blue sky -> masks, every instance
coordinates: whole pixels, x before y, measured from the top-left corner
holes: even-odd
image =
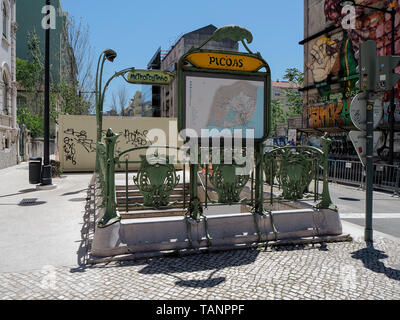
[[[234,24],[244,26],[252,32],[254,40],[248,47],[253,51],[259,51],[271,67],[273,80],[282,79],[286,68],[295,67],[303,71],[303,47],[297,43],[303,39],[303,0],[280,1],[266,0],[213,0],[191,1],[173,0],[165,1],[155,0],[151,1],[141,0],[116,0],[112,1],[100,0],[61,0],[63,9],[76,18],[81,19],[90,26],[90,41],[94,51],[96,64],[99,53],[106,48],[111,48],[117,51],[119,57],[112,63],[107,63],[104,69],[104,75],[106,80],[116,71],[132,66],[138,69],[144,69],[158,47],[168,50],[181,35],[212,23],[217,27]],[[142,88],[127,84],[121,79],[116,79],[111,86],[104,106],[106,111],[110,101],[111,93],[117,91],[119,86],[125,86],[129,91],[129,96],[133,97],[135,91]]]

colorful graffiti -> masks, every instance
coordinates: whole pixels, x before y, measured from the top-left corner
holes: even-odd
[[[312,128],[333,127],[338,127],[350,125],[351,123],[349,106],[351,101],[349,100],[345,100],[340,102],[333,102],[327,105],[306,108],[306,114],[308,121],[308,126]]]
[[[360,43],[370,40],[377,42],[377,53],[379,56],[384,55],[391,55],[391,30],[391,18],[389,14],[356,6],[356,24],[354,29],[349,29],[344,32],[346,37],[350,40],[354,51],[359,50]],[[367,5],[373,7],[390,9],[394,7],[396,11],[395,20],[395,55],[400,55],[400,0],[356,0],[356,4]],[[342,7],[339,0],[325,0],[324,8],[326,19],[333,22],[338,26],[342,25],[342,19],[347,15],[342,12]],[[398,85],[395,92],[396,99],[400,99],[400,86]],[[388,94],[384,97],[384,101],[388,101]],[[400,73],[400,66],[395,70]]]
[[[391,55],[391,26],[390,15],[356,6],[356,28],[337,32],[317,38],[309,43],[309,54],[306,65],[311,74],[312,79],[317,90],[317,95],[310,93],[307,98],[307,105],[304,109],[304,115],[307,120],[308,127],[317,128],[351,125],[349,112],[351,100],[358,91],[355,85],[358,80],[358,75],[356,71],[358,60],[355,53],[359,48],[361,42],[371,39],[377,42],[378,55]],[[400,0],[395,1],[383,0],[355,0],[357,4],[367,5],[380,8],[391,8],[390,4],[394,3],[396,10],[396,21],[395,46],[396,54],[400,56]],[[327,23],[334,22],[336,26],[341,26],[346,13],[342,12],[343,8],[340,4],[340,0],[325,0],[323,8]],[[386,109],[389,99],[389,91],[383,98]],[[399,84],[395,92],[396,101],[400,98]],[[400,118],[399,108],[396,108],[396,121]],[[395,70],[400,73],[400,66]],[[386,117],[382,122],[388,122]]]

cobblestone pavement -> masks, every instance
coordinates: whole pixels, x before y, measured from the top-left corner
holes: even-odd
[[[400,246],[393,240],[379,239],[372,247],[367,248],[364,242],[331,243],[326,246],[287,247],[273,250],[269,249],[246,250],[194,255],[174,258],[161,258],[138,261],[118,262],[92,266],[74,268],[46,266],[40,270],[21,273],[0,273],[0,299],[118,299],[181,300],[208,299],[253,300],[288,299],[300,300],[363,299],[400,299]]]

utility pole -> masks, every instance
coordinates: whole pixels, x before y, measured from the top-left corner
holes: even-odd
[[[391,91],[390,97],[389,118],[388,116],[389,128],[390,141],[389,144],[389,164],[392,165],[394,164],[394,142],[395,130],[394,126],[395,120],[395,88],[393,87]],[[391,55],[394,56],[395,54],[395,13],[396,13],[394,8],[393,7],[390,13],[391,15]]]
[[[377,65],[377,47],[375,41],[369,40],[360,44],[359,55],[359,64],[356,71],[361,75],[357,85],[361,91],[352,102],[351,108],[356,108],[359,99],[366,101],[366,111],[364,108],[366,123],[365,129],[366,147],[366,160],[364,160],[366,173],[366,191],[365,214],[365,242],[373,242],[373,191],[374,173],[373,165],[374,128],[374,106],[375,102],[374,95],[376,87]]]
[[[44,161],[42,170],[41,185],[44,186],[52,186],[52,170],[50,162],[49,149],[49,139],[50,123],[49,119],[50,107],[50,37],[51,15],[49,10],[47,11],[49,21],[45,30],[45,81],[44,104]],[[50,4],[50,0],[46,0],[46,7],[49,8]]]

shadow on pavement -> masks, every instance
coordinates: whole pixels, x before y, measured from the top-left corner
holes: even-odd
[[[211,273],[207,279],[201,280],[193,279],[195,280],[184,280],[179,277],[175,275],[167,274],[179,280],[178,281],[174,283],[178,286],[184,287],[199,288],[208,288],[215,287],[224,282],[226,279],[225,277],[221,277],[213,278],[214,274],[220,270],[215,270],[215,271]]]
[[[255,262],[260,252],[259,250],[249,249],[248,250],[234,251],[229,251],[218,253],[205,253],[192,256],[188,256],[176,258],[166,258],[149,260],[146,266],[138,272],[140,273],[149,275],[154,274],[163,274],[168,275],[176,279],[175,285],[183,287],[202,288],[209,288],[217,286],[225,281],[226,277],[219,277],[213,278],[214,274],[226,268],[236,267],[245,265],[249,265]],[[205,271],[212,270],[211,274],[205,279],[190,279],[186,280],[175,274],[178,273],[191,273]]]
[[[341,197],[338,198],[338,199],[346,201],[360,202],[361,200],[357,198]]]
[[[84,189],[72,192],[65,193],[60,196],[65,196],[74,195],[78,194],[84,191],[85,191],[89,190],[86,188]]]
[[[35,188],[29,188],[31,189],[27,189],[21,190],[16,193],[4,195],[0,195],[0,198],[11,197],[11,196],[15,196],[28,193],[39,191]]]
[[[400,270],[395,269],[391,268],[387,268],[384,263],[379,260],[383,259],[387,259],[389,257],[384,251],[378,250],[374,248],[373,243],[367,243],[367,247],[358,251],[352,253],[352,258],[361,260],[366,268],[374,272],[379,273],[385,274],[388,278],[400,281]]]
[[[87,201],[87,198],[72,198],[74,199],[70,199],[67,201],[76,202],[82,202]]]
[[[87,189],[87,198],[79,198],[79,201],[85,201],[86,199],[85,212],[84,210],[83,221],[81,231],[81,238],[79,242],[79,247],[77,253],[77,263],[78,267],[69,269],[71,273],[80,272],[84,272],[87,267],[88,269],[87,263],[89,251],[90,243],[91,243],[90,236],[90,231],[94,232],[95,223],[94,219],[95,211],[93,204],[92,197],[94,194],[94,188],[90,187],[90,188],[78,191],[81,192]],[[69,201],[78,201],[77,199],[72,199]]]

